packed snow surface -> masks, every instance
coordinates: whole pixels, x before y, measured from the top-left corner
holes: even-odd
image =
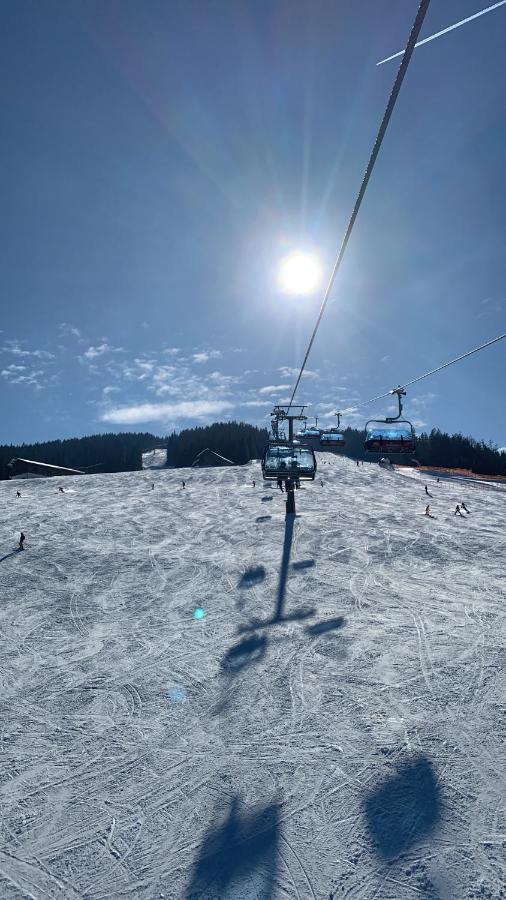
[[[167,457],[167,450],[162,448],[158,448],[142,454],[142,469],[157,469],[166,467]]]
[[[5,900],[103,900],[114,897],[187,900],[397,900],[421,896],[438,900],[496,900],[506,897],[505,846],[504,664],[506,497],[498,492],[473,490],[428,479],[429,501],[422,484],[372,465],[320,454],[317,480],[296,492],[298,517],[285,520],[283,497],[273,484],[263,485],[259,464],[203,470],[168,470],[41,480],[25,484],[0,483],[3,552],[0,567],[0,772],[1,794],[0,896]],[[470,516],[452,514],[462,499],[470,508]],[[15,551],[21,529],[26,534],[26,551]],[[423,515],[427,501],[435,519]]]

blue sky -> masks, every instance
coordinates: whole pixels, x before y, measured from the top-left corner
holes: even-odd
[[[3,113],[0,178],[3,213],[1,220],[0,441],[14,443],[107,431],[148,430],[158,433],[232,417],[263,424],[273,403],[289,396],[322,296],[294,297],[281,293],[276,276],[281,258],[297,248],[317,252],[327,274],[340,242],[399,63],[375,64],[404,46],[419,0],[250,0],[215,0],[211,3],[156,0],[21,0],[1,7],[0,89]],[[322,418],[409,379],[506,330],[505,248],[506,5],[416,50],[297,398]],[[419,429],[436,427],[506,444],[506,341],[412,388],[404,409]],[[422,38],[484,8],[477,0],[432,0]],[[355,426],[389,407],[379,403],[347,417]]]

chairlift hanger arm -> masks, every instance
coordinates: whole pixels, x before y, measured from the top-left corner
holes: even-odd
[[[406,391],[403,387],[399,386],[399,387],[390,391],[391,394],[395,394],[397,395],[399,411],[397,416],[393,417],[387,417],[386,420],[387,423],[392,423],[402,418],[403,406],[401,397],[406,395]]]

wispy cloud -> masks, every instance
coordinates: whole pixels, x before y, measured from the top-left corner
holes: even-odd
[[[117,424],[130,424],[178,419],[204,418],[211,415],[220,414],[232,409],[235,405],[227,401],[184,401],[177,403],[144,403],[110,409],[101,414],[101,421]]]
[[[32,357],[41,360],[55,359],[55,355],[48,351],[39,349],[31,350],[24,349],[19,341],[15,340],[9,340],[11,341],[6,341],[2,348],[2,352],[11,354],[20,357]]]
[[[503,303],[498,299],[491,297],[485,297],[480,304],[481,309],[475,317],[479,319],[492,316],[503,311]]]
[[[283,378],[294,378],[298,376],[300,369],[286,366],[278,367],[278,371]],[[307,369],[305,369],[302,377],[311,378],[317,379],[319,376],[317,372]]]
[[[96,346],[90,346],[83,354],[86,359],[93,359],[104,354],[108,352],[120,352],[122,348],[114,348],[107,343],[108,342],[104,342]]]
[[[212,359],[217,359],[222,357],[222,352],[218,350],[209,350],[195,353],[192,357],[193,362],[198,364],[202,364],[207,362]]]
[[[35,387],[39,391],[45,384],[41,381],[44,375],[44,371],[40,370],[30,369],[25,366],[11,365],[1,371],[0,374],[10,385],[22,385]]]
[[[278,385],[270,385],[263,387],[259,389],[258,393],[264,395],[272,395],[277,394],[283,391],[285,391],[291,386],[288,384],[282,384]]]
[[[59,325],[59,332],[61,336],[72,336],[80,340],[82,337],[80,330],[75,326],[64,322]]]

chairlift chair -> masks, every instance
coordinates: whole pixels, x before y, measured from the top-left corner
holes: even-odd
[[[270,443],[265,449],[261,465],[264,480],[272,480],[292,478],[296,480],[314,480],[317,467],[316,458],[312,446],[284,443],[274,444]]]
[[[321,435],[321,430],[315,427],[310,428],[305,430],[303,434],[303,439],[308,440],[319,440]]]
[[[405,390],[400,387],[390,392],[397,395],[399,407],[399,412],[397,416],[378,420],[369,420],[365,427],[366,436],[364,447],[368,452],[379,453],[395,453],[404,454],[413,453],[415,449],[415,434],[413,426],[410,422],[402,417],[402,402],[401,397],[406,395]]]
[[[337,428],[333,427],[321,433],[320,438],[320,445],[323,446],[333,447],[335,449],[341,449],[345,447],[346,443],[344,436],[340,430],[339,431],[340,423],[341,413],[335,413],[338,421]]]
[[[320,442],[321,446],[331,447],[335,449],[341,449],[345,447],[346,443],[343,434],[335,429],[331,429],[322,433],[320,437]]]

